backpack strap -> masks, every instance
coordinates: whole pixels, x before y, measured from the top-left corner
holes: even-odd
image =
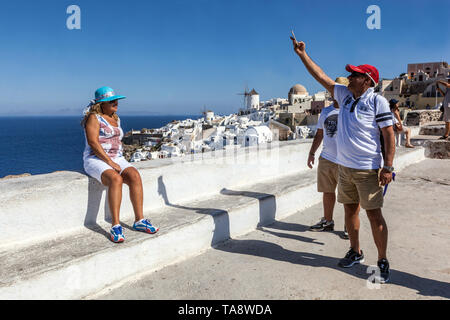
[[[382,155],[382,156],[384,162],[385,156],[384,138],[382,132],[380,128],[377,129],[379,129],[380,137],[380,147]],[[378,94],[375,94],[374,101],[375,116],[376,118],[377,108],[377,100]]]
[[[377,100],[378,94],[373,94],[375,95],[374,102],[375,115],[376,117],[377,109]]]

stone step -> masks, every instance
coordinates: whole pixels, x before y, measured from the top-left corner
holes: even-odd
[[[440,141],[439,138],[441,136],[433,135],[416,135],[411,137],[411,143],[416,146],[424,146],[425,143],[431,141]]]
[[[429,140],[424,143],[425,152],[425,156],[428,158],[439,159],[450,159],[450,141],[446,140]]]
[[[440,139],[440,135],[416,135],[411,138],[411,143],[416,146],[422,146],[425,150],[425,157],[429,158],[440,159],[450,159],[450,141],[446,140]]]
[[[122,222],[126,239],[124,243],[115,244],[110,241],[108,235],[109,225],[101,223],[74,233],[68,233],[55,238],[19,247],[7,247],[0,250],[0,258],[2,265],[0,272],[0,299],[77,299],[85,297],[143,272],[150,272],[199,254],[211,247],[231,238],[248,233],[259,226],[263,226],[307,208],[321,201],[321,194],[316,191],[316,170],[310,170],[232,189],[223,188],[218,194],[202,200],[177,203],[171,202],[171,195],[162,190],[165,206],[162,210],[145,211],[145,216],[151,219],[154,225],[160,226],[160,231],[153,236],[131,230],[132,220],[126,219]],[[397,150],[394,164],[397,172],[406,166],[424,159],[423,148],[408,149],[402,148]]]
[[[419,135],[426,135],[439,136],[443,136],[445,132],[445,122],[441,121],[442,122],[436,122],[424,125],[420,129]]]

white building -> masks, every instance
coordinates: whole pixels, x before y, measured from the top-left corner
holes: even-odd
[[[161,146],[161,152],[166,152],[168,157],[178,157],[182,155],[179,147],[172,143],[168,143],[170,144],[165,144]]]
[[[144,151],[141,149],[137,149],[133,154],[130,160],[130,162],[139,162],[143,160],[146,160],[148,155],[148,151]]]
[[[299,84],[295,84],[290,90],[288,94],[288,96],[289,104],[292,105],[303,102],[305,99],[309,97],[309,93],[307,91],[305,87]]]
[[[205,112],[205,122],[209,124],[211,124],[214,119],[214,112],[209,110]]]
[[[245,136],[244,146],[252,146],[264,143],[272,142],[272,133],[268,126],[263,125],[261,126],[252,126],[248,128],[245,132],[244,136]]]
[[[158,159],[159,157],[159,152],[155,151],[153,152],[149,152],[147,156],[147,158],[151,160]]]
[[[259,94],[254,90],[256,89],[252,89],[248,94],[247,101],[247,109],[254,109],[259,110],[260,105],[260,101]]]

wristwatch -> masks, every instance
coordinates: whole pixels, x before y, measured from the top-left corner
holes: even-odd
[[[383,166],[383,169],[385,169],[392,173],[394,171],[394,167],[390,166]]]

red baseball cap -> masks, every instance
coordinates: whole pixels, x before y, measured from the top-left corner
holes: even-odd
[[[374,83],[376,85],[377,85],[379,78],[379,73],[377,69],[373,66],[367,64],[363,65],[355,66],[348,64],[346,66],[346,70],[349,72],[356,72],[368,75]]]

